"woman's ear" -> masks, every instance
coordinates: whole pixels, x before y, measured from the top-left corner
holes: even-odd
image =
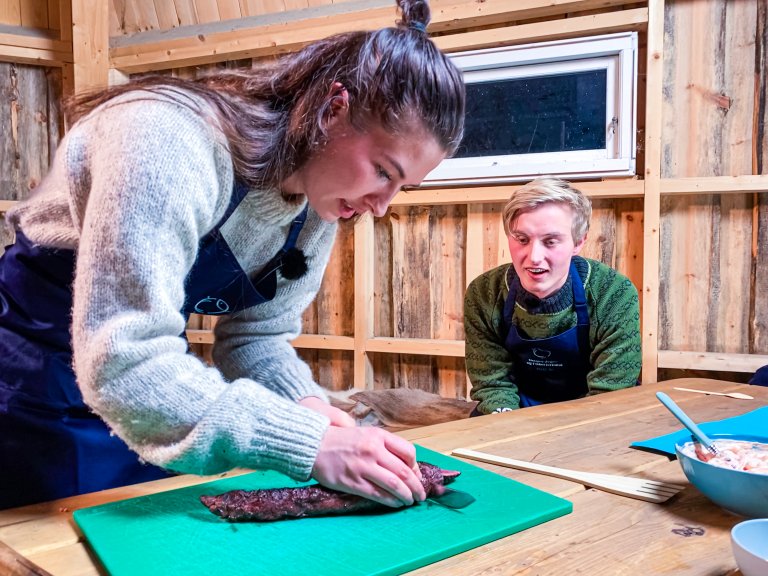
[[[349,104],[349,94],[344,85],[338,82],[334,82],[329,93],[330,103],[329,109],[331,117],[337,116],[340,112],[348,110]]]

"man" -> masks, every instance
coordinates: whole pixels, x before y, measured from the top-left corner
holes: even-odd
[[[512,264],[504,264],[479,276],[469,286],[465,296],[466,368],[472,384],[471,398],[479,403],[472,415],[496,413],[539,404],[575,399],[590,394],[630,387],[637,383],[641,365],[641,345],[638,292],[630,280],[605,264],[578,256],[586,240],[591,214],[591,202],[580,192],[560,179],[540,178],[517,190],[503,209],[503,223],[508,239]]]

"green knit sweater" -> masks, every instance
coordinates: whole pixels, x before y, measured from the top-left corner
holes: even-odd
[[[477,410],[485,414],[504,408],[519,408],[519,398],[511,356],[504,346],[506,335],[503,313],[504,303],[513,282],[517,293],[513,323],[531,339],[552,337],[577,325],[570,276],[561,289],[551,296],[542,300],[528,292],[522,287],[513,266],[505,264],[483,274],[472,281],[465,294],[464,313],[466,340],[466,369],[472,384],[471,398],[479,402]],[[590,361],[593,368],[587,376],[589,394],[626,388],[636,384],[641,369],[641,337],[639,327],[639,300],[637,290],[628,278],[601,262],[576,256],[574,261],[585,288],[590,322],[589,336],[591,349]]]

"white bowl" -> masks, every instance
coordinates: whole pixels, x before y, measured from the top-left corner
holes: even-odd
[[[763,518],[744,521],[734,526],[731,532],[731,540],[733,553],[737,564],[743,576],[768,576],[768,518]]]

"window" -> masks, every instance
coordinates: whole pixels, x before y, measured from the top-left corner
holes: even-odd
[[[464,138],[456,156],[444,161],[426,177],[424,185],[442,185],[507,182],[529,180],[541,174],[550,174],[572,179],[631,175],[635,174],[635,141],[637,34],[632,32],[609,35],[458,53],[450,56],[463,72],[467,90],[467,109]]]

